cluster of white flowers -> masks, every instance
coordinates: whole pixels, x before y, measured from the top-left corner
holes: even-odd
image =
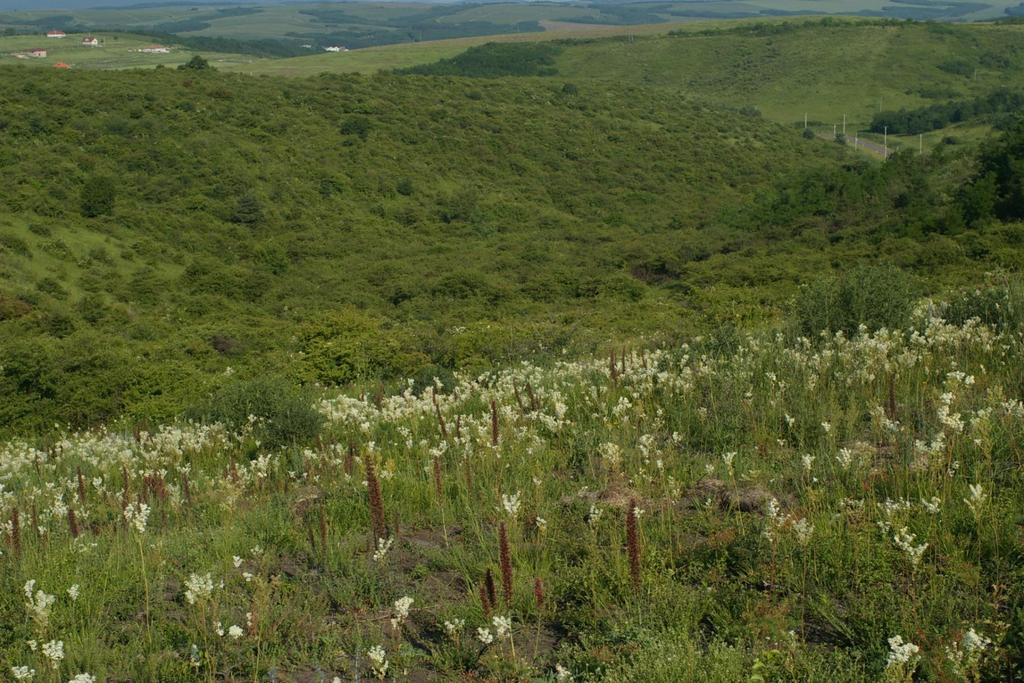
[[[382,562],[386,557],[392,548],[394,541],[393,537],[377,539],[376,548],[372,556],[373,561],[378,562]]]
[[[144,503],[136,502],[125,507],[123,514],[126,521],[139,534],[145,533],[150,512],[150,507]]]
[[[946,648],[946,655],[954,670],[964,679],[968,679],[970,674],[977,671],[983,655],[993,644],[990,639],[980,634],[972,626],[962,637],[959,643],[955,642]]]
[[[511,517],[516,517],[519,512],[521,504],[521,492],[517,492],[514,494],[503,494],[501,497],[502,507],[506,513]]]
[[[35,675],[36,671],[27,666],[12,666],[10,670],[15,681],[27,681],[32,679]]]
[[[386,656],[386,652],[383,647],[379,645],[375,645],[368,650],[367,655],[370,660],[372,672],[378,679],[383,680],[386,676],[390,665]]]
[[[36,624],[37,628],[41,631],[45,630],[48,624],[51,609],[56,600],[54,595],[48,594],[41,590],[35,590],[36,581],[33,579],[26,582],[23,588],[23,591],[26,597],[26,607]]]
[[[910,664],[919,651],[919,647],[911,642],[904,642],[902,636],[897,635],[888,639],[890,651],[887,657],[886,667],[888,668]]]
[[[64,643],[60,640],[52,640],[43,644],[41,648],[44,655],[48,659],[50,664],[53,668],[57,668],[65,656],[64,649]]]
[[[495,615],[492,619],[492,623],[495,629],[496,634],[499,639],[508,639],[511,637],[512,627],[512,621],[511,617]]]
[[[494,639],[493,635],[488,628],[482,627],[477,627],[477,638],[483,645],[488,645],[492,643]]]
[[[192,573],[185,583],[185,598],[189,605],[193,605],[198,602],[211,598],[214,588],[214,584],[211,576],[209,573],[201,575]]]
[[[465,620],[456,618],[454,619],[445,621],[444,626],[445,632],[449,638],[457,641],[465,627]]]
[[[987,494],[985,493],[981,484],[970,484],[968,488],[970,492],[970,497],[963,500],[976,517],[980,516],[987,499]]]
[[[394,617],[390,619],[392,627],[396,629],[408,618],[410,609],[414,599],[405,595],[394,602]]]
[[[916,535],[909,532],[908,528],[904,526],[899,529],[894,537],[894,542],[896,546],[906,554],[910,560],[912,565],[916,567],[920,561],[922,556],[929,543],[924,543],[915,546]]]

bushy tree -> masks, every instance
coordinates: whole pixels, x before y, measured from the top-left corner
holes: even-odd
[[[916,283],[911,276],[895,266],[859,266],[833,278],[818,278],[802,287],[794,303],[794,318],[799,334],[812,338],[823,332],[830,334],[841,331],[849,335],[854,335],[862,324],[871,332],[880,328],[901,329],[909,323],[912,310],[919,293]]]
[[[179,70],[208,70],[212,68],[206,59],[199,55],[194,55],[189,61],[183,64],[178,67]]]
[[[83,185],[80,196],[80,210],[82,215],[86,217],[93,217],[112,214],[116,197],[116,187],[113,179],[107,176],[91,176]]]

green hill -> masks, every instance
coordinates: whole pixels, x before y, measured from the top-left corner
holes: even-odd
[[[848,135],[869,130],[873,117],[881,111],[921,108],[963,98],[989,96],[996,88],[1024,89],[1024,53],[1020,48],[1024,26],[1017,24],[954,25],[933,23],[831,19],[729,24],[709,28],[698,23],[660,35],[610,37],[560,42],[548,71],[557,78],[577,82],[622,82],[668,88],[707,102],[736,108],[751,107],[775,122],[802,125],[805,118],[818,130],[831,134],[833,124],[841,128],[845,115]],[[422,73],[446,73],[473,76],[484,75],[469,54],[435,65],[414,68]],[[988,130],[983,126],[956,132],[973,140]],[[474,49],[479,56],[504,49],[498,45]],[[927,139],[931,146],[944,136],[935,134]],[[550,52],[552,47],[539,45],[536,50]]]
[[[5,69],[3,93],[2,282],[5,387],[20,397],[4,405],[3,423],[25,426],[66,419],[81,424],[129,412],[169,414],[180,409],[205,378],[232,368],[284,368],[297,379],[334,383],[383,372],[405,374],[435,365],[470,366],[581,341],[668,331],[708,313],[698,294],[656,276],[636,276],[667,245],[677,257],[698,262],[736,239],[737,231],[718,220],[791,171],[837,164],[840,149],[808,145],[793,131],[770,125],[753,126],[740,114],[707,109],[669,92],[626,87],[571,91],[551,82],[488,82],[400,77],[336,77],[286,82],[202,72],[171,71],[62,73]],[[82,194],[91,180],[109,178],[116,198],[110,215],[82,217]],[[335,336],[355,331],[373,344],[335,349]]]

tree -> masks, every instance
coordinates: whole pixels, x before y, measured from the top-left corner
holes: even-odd
[[[179,70],[208,70],[212,68],[206,59],[199,55],[194,55],[189,61],[183,64],[178,67]]]
[[[103,215],[110,215],[113,211],[116,195],[116,188],[112,178],[105,176],[91,176],[82,187],[80,198],[80,210],[82,215],[86,217],[95,217]]]
[[[261,204],[258,198],[250,192],[240,197],[235,211],[231,218],[232,222],[251,225],[261,222],[264,217]]]

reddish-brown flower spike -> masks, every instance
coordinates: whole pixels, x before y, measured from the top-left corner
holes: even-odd
[[[486,581],[480,585],[479,591],[479,595],[483,612],[484,612],[485,618],[490,618],[493,607],[488,594]]]
[[[493,447],[497,447],[499,440],[499,433],[498,414],[495,400],[493,398],[490,403],[491,419],[491,444]]]
[[[354,470],[354,465],[356,453],[356,447],[354,443],[350,442],[348,446],[348,451],[343,466],[345,474],[351,476]]]
[[[543,580],[539,577],[535,577],[533,590],[534,594],[535,604],[539,612],[543,610],[545,597]]]
[[[69,506],[67,509],[67,518],[70,532],[73,539],[76,539],[80,533],[76,515],[73,508]]]
[[[503,521],[499,527],[499,540],[500,562],[504,598],[506,607],[510,606],[512,602],[513,586],[513,579],[507,530],[505,523]]]
[[[637,507],[635,499],[630,499],[626,515],[627,548],[629,559],[629,566],[631,579],[635,588],[639,588],[641,580],[641,552],[637,524]]]
[[[12,512],[11,521],[12,525],[10,535],[12,551],[15,556],[19,556],[21,548],[20,523],[20,518],[18,509],[14,508]]]

